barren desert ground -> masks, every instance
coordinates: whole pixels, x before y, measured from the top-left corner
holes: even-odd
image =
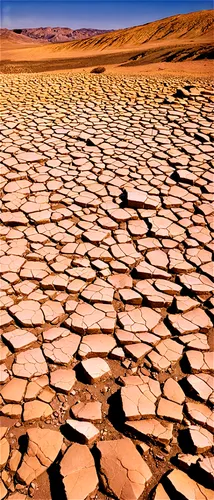
[[[91,52],[93,61],[88,65],[78,56],[73,66],[68,58],[45,58],[56,46],[45,44],[44,58],[26,59],[23,54],[44,50],[32,41],[31,46],[15,48],[13,35],[9,59],[2,60],[0,86],[1,228],[0,270],[1,332],[0,396],[0,500],[111,500],[213,500],[213,352],[213,191],[213,108],[214,96],[211,60],[150,61],[120,66],[140,52],[135,48],[103,54],[106,73],[90,74],[91,68],[100,63],[100,53]],[[119,59],[113,64],[104,59],[116,53]],[[82,51],[82,58],[89,59]]]
[[[32,496],[37,500],[74,500],[78,498],[103,499],[114,497],[127,500],[154,498],[158,500],[184,498],[212,498],[212,375],[212,274],[213,186],[212,170],[212,86],[209,79],[107,75],[67,74],[48,75],[3,75],[1,83],[2,96],[1,155],[1,297],[2,309],[1,380],[2,466],[1,498],[24,500]]]

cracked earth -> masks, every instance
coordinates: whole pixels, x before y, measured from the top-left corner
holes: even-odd
[[[1,416],[0,499],[26,500],[32,497],[36,500],[106,500],[113,497],[122,500],[194,500],[211,500],[213,496],[213,369],[213,181],[213,91],[209,80],[153,77],[72,75],[36,75],[4,76],[1,82],[1,216],[0,285],[1,317],[0,412]]]

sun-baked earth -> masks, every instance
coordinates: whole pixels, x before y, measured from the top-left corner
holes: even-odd
[[[213,241],[213,92],[210,80],[173,78],[69,74],[4,76],[1,82],[1,237],[0,269],[1,303],[1,341],[0,388],[1,438],[0,464],[1,468],[0,498],[14,500],[81,500],[85,499],[154,500],[211,500],[213,496],[213,348],[213,265],[212,261]]]

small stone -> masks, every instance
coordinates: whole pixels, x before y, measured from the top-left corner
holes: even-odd
[[[80,345],[78,353],[81,358],[86,358],[99,356],[100,357],[106,357],[109,353],[116,345],[114,338],[109,335],[101,334],[94,334],[89,335],[85,335]]]
[[[205,484],[211,488],[212,488],[213,484],[214,472],[214,457],[200,457],[197,463],[197,464],[199,471],[200,476],[204,477],[203,478],[204,484]]]
[[[160,482],[156,488],[154,496],[154,500],[170,500],[170,498],[167,494],[164,488]]]
[[[96,441],[99,436],[99,430],[90,422],[81,421],[77,421],[72,419],[68,419],[66,422],[69,427],[70,432],[84,444],[86,444],[90,445],[94,442]]]
[[[22,406],[19,404],[5,404],[0,410],[0,414],[7,416],[11,418],[21,418],[22,412]]]
[[[88,359],[81,362],[81,367],[83,370],[84,375],[87,381],[91,384],[92,384],[98,381],[103,380],[109,377],[111,373],[111,371],[106,361],[101,358],[97,357],[89,359]]]
[[[40,303],[33,300],[26,300],[20,302],[9,309],[10,313],[14,316],[16,320],[24,326],[27,327],[31,327],[42,326],[45,322],[44,316],[40,307]]]
[[[11,454],[11,456],[9,462],[9,467],[12,472],[16,472],[22,457],[21,452],[18,450],[13,450]]]
[[[10,446],[8,441],[4,436],[0,441],[0,470],[2,470],[5,466],[9,457],[10,451]]]
[[[28,446],[27,451],[24,456],[20,467],[17,472],[17,476],[20,482],[29,485],[32,481],[38,477],[53,463],[57,456],[62,446],[63,436],[57,431],[52,430],[48,429],[32,428],[27,430],[28,440]]]
[[[35,342],[36,342],[37,338],[34,334],[23,329],[16,329],[9,332],[6,332],[2,334],[3,338],[15,352],[24,348],[28,347]]]
[[[148,481],[152,478],[152,474],[149,468],[138,452],[130,439],[126,438],[115,440],[98,442],[97,447],[101,456],[100,463],[100,470],[101,480],[106,492],[114,496],[119,499],[128,500],[137,500],[143,492]]]
[[[67,393],[71,392],[71,390],[76,381],[76,378],[75,371],[71,369],[58,369],[50,373],[50,384],[55,390]]]
[[[177,455],[177,460],[179,467],[180,469],[181,467],[184,471],[188,471],[188,470],[192,465],[196,464],[198,460],[198,455],[184,454],[181,453]]]
[[[53,411],[50,405],[41,401],[33,400],[35,401],[26,402],[24,405],[23,418],[24,422],[28,422],[30,421],[43,419],[47,418],[52,415]]]
[[[22,352],[18,354],[14,363],[12,367],[12,370],[15,376],[20,377],[26,378],[30,378],[34,376],[38,376],[48,373],[48,368],[45,359],[42,352],[40,348],[35,348]]]
[[[71,407],[71,413],[73,417],[79,420],[86,420],[90,422],[96,422],[94,423],[101,422],[102,420],[101,403],[97,401],[92,401],[94,402],[82,403],[78,403]]]
[[[152,347],[142,342],[138,344],[126,345],[124,348],[124,349],[128,356],[134,359],[135,362],[141,363],[144,358],[152,349]]]
[[[176,403],[180,404],[180,405],[184,403],[185,397],[185,395],[179,384],[174,380],[175,379],[170,378],[166,380],[166,381],[163,388],[163,395],[168,399]]]
[[[212,500],[212,491],[206,488],[199,484],[182,471],[175,469],[170,472],[166,479],[167,483],[172,491],[173,499],[177,496],[183,497],[183,499],[188,500],[191,498],[199,499],[204,497],[207,500]]]
[[[181,422],[183,418],[183,406],[174,402],[166,400],[167,399],[161,398],[160,398],[157,409],[157,415],[160,417],[169,419],[177,422]]]
[[[3,500],[6,496],[8,492],[7,488],[5,486],[2,480],[0,478],[0,499]]]
[[[14,378],[9,381],[3,388],[0,392],[1,395],[6,403],[20,403],[22,400],[24,396],[27,384],[27,380],[19,379],[14,377]]]
[[[165,425],[163,425],[155,419],[143,419],[145,420],[140,420],[136,422],[126,422],[126,428],[134,434],[140,437],[147,438],[153,439],[155,443],[157,442],[163,444],[168,444],[172,438],[173,424],[169,423],[165,423]]]
[[[150,448],[146,443],[140,443],[138,446],[139,451],[143,453],[141,454],[145,454],[149,452]]]
[[[151,386],[151,380],[149,377],[145,377],[146,381],[144,384],[143,380],[140,382],[138,381],[139,377],[132,376],[129,384],[121,389],[121,399],[124,415],[127,420],[137,420],[143,417],[151,417],[155,416],[155,404],[158,396],[160,396],[160,387],[158,382],[153,380],[153,384]],[[137,378],[137,382],[135,386],[133,379]],[[124,382],[127,378],[126,376],[125,380],[123,379]]]
[[[63,478],[63,482],[66,494],[66,497],[70,500],[83,500],[93,493],[96,488],[98,483],[98,479],[95,466],[93,457],[90,451],[87,446],[75,443],[68,448],[63,457],[60,463],[60,472]]]
[[[214,432],[214,415],[211,409],[207,406],[203,404],[196,402],[189,402],[191,401],[187,402],[185,406],[188,416],[198,424],[204,425],[210,432]]]
[[[191,444],[190,445],[194,453],[203,453],[211,449],[213,445],[213,437],[211,433],[207,430],[202,427],[200,427],[196,425],[192,425],[185,431],[183,431],[188,438]]]
[[[58,340],[54,340],[54,341],[43,344],[43,350],[45,357],[52,361],[53,363],[58,364],[66,364],[70,363],[73,358],[73,356],[77,350],[81,339],[79,335],[73,333],[69,335]]]
[[[187,362],[189,366],[191,372],[195,373],[200,372],[209,372],[213,367],[213,353],[211,352],[205,352],[205,353],[193,350],[188,350],[185,354]]]

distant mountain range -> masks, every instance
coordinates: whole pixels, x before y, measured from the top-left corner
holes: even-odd
[[[41,27],[39,28],[32,28],[18,29],[14,29],[13,32],[19,35],[25,36],[38,41],[44,41],[54,43],[69,42],[69,41],[86,39],[94,36],[103,34],[109,32],[109,30],[104,30],[88,28],[84,28],[73,30],[71,28],[55,27]]]

